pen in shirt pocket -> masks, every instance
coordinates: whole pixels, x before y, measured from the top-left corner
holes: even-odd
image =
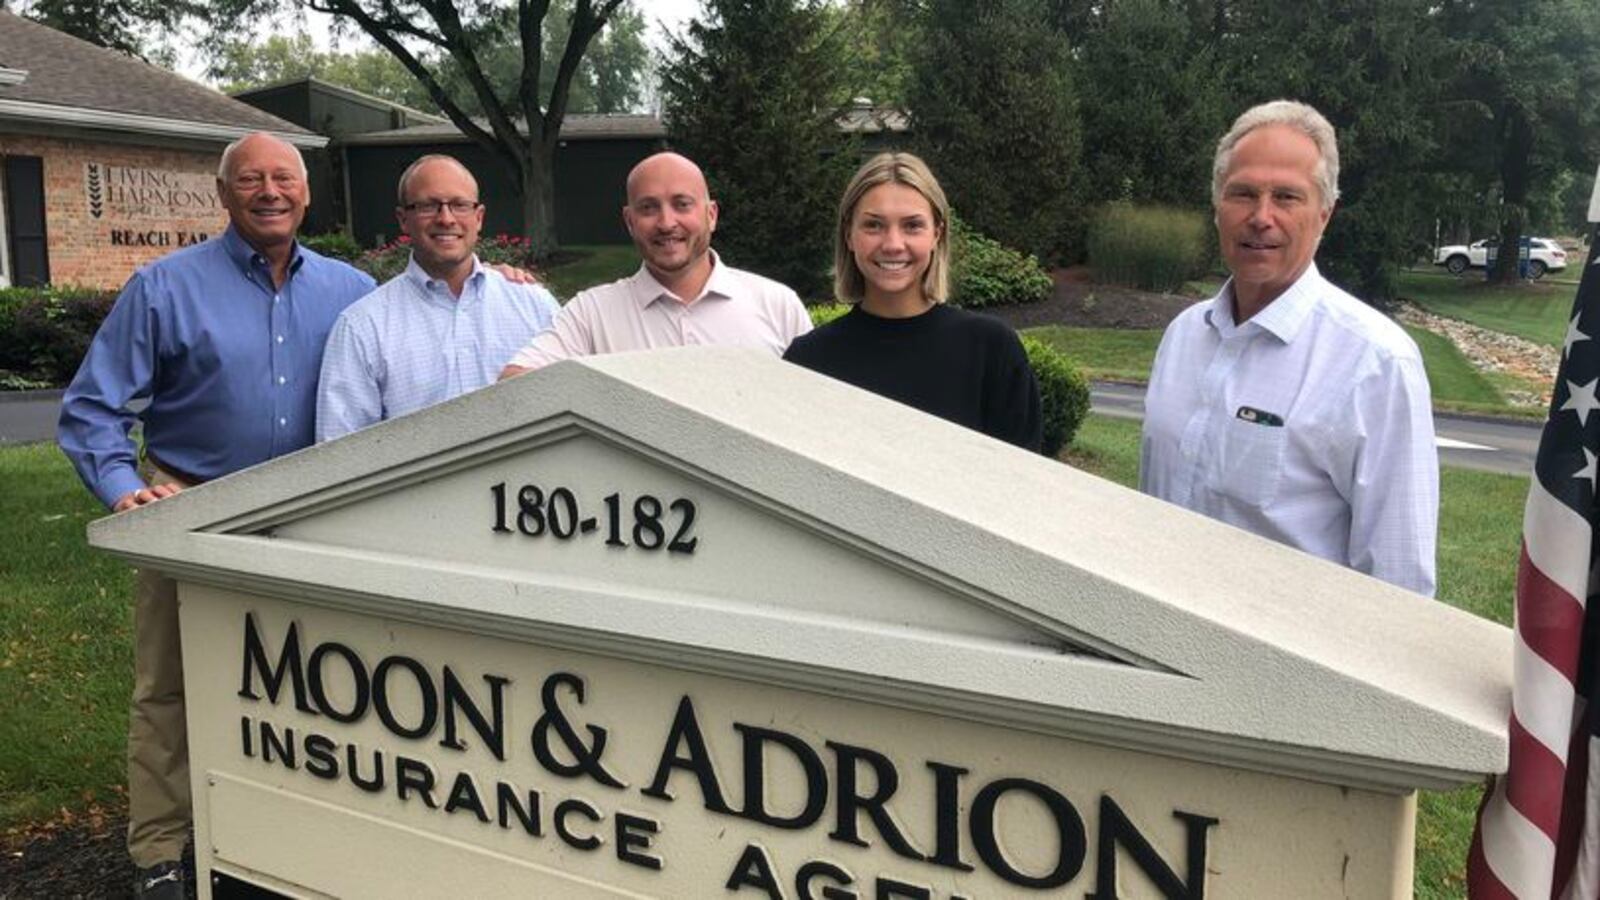
[[[1281,427],[1285,424],[1283,418],[1276,414],[1249,406],[1240,406],[1236,413],[1236,418],[1255,424],[1273,427]]]

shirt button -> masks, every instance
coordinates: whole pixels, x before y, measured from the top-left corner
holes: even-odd
[[[276,342],[280,344],[284,342],[284,335],[276,335]]]
[[[286,383],[286,377],[281,375],[277,379],[277,384],[282,385]]]
[[[281,426],[287,426],[287,419],[282,417],[281,416],[277,423]]]
[[[273,303],[276,304],[281,301],[281,296],[275,295],[273,298]]]

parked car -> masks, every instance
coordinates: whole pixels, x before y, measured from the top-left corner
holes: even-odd
[[[1493,237],[1465,245],[1455,245],[1440,247],[1435,253],[1435,265],[1443,265],[1450,273],[1459,275],[1469,268],[1481,268],[1486,267],[1489,249],[1498,246],[1498,237]],[[1555,241],[1546,238],[1532,237],[1530,241],[1530,252],[1528,275],[1533,279],[1539,279],[1548,271],[1561,271],[1567,266],[1566,253]]]

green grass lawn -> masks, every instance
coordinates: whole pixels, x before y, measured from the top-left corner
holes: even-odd
[[[1162,333],[1158,330],[1091,329],[1062,326],[1042,326],[1026,330],[1028,334],[1045,341],[1074,360],[1090,379],[1145,383]],[[1475,369],[1448,339],[1424,330],[1407,328],[1423,355],[1436,407],[1441,410],[1509,414],[1519,412],[1507,405],[1493,382]],[[1542,415],[1542,410],[1526,413],[1532,415]]]
[[[1527,488],[1526,478],[1447,468],[1441,471],[1440,543],[1438,561],[1440,599],[1465,610],[1509,626],[1520,542],[1521,514]],[[1445,793],[1422,792],[1419,798],[1415,890],[1418,898],[1458,898],[1464,894],[1464,864],[1481,790],[1476,785]],[[1064,457],[1077,466],[1132,488],[1137,483],[1139,428],[1138,422],[1090,415]]]
[[[1044,341],[1070,357],[1090,379],[1138,383],[1147,383],[1151,364],[1163,332],[1157,329],[1099,329],[1051,325],[1026,329],[1028,334]]]
[[[0,826],[39,817],[64,806],[75,807],[91,799],[108,800],[125,779],[126,712],[131,679],[131,571],[124,563],[87,549],[84,526],[105,511],[82,486],[61,453],[50,443],[0,449],[0,488],[6,495],[6,515],[0,518]]]
[[[1490,285],[1484,282],[1481,271],[1459,277],[1451,276],[1441,271],[1403,271],[1399,277],[1399,295],[1436,314],[1459,319],[1489,329],[1515,335],[1551,346],[1559,346],[1563,340],[1577,286],[1575,282],[1558,283],[1545,281],[1517,286]]]
[[[543,276],[550,289],[563,304],[581,290],[629,276],[639,269],[640,260],[636,250],[631,244],[621,245],[578,245],[562,248],[563,262],[545,269]]]
[[[0,448],[0,488],[8,498],[6,516],[0,518],[0,812],[0,828],[50,816],[55,811],[113,799],[123,783],[126,706],[131,670],[131,575],[125,564],[86,548],[84,528],[102,512],[52,445]],[[1443,473],[1439,556],[1440,596],[1461,609],[1509,624],[1526,479],[1446,468]],[[1460,897],[1462,869],[1479,791],[1473,787],[1446,794],[1423,793],[1419,806],[1416,892],[1422,898]],[[1072,464],[1130,487],[1137,483],[1138,424],[1134,422],[1091,415],[1065,456]]]

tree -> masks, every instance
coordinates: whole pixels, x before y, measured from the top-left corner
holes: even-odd
[[[1080,132],[1077,94],[1073,86],[1071,50],[1066,35],[1049,26],[1049,4],[1043,0],[927,0],[920,41],[914,51],[908,101],[915,145],[933,168],[955,208],[973,227],[1007,244],[1051,259],[1070,251],[1078,241]]]
[[[172,51],[156,36],[175,32],[192,17],[202,13],[202,5],[196,0],[30,0],[24,0],[17,9],[22,16],[100,46],[153,62],[171,62]]]
[[[1457,55],[1459,76],[1454,80],[1449,126],[1454,163],[1468,170],[1491,173],[1500,200],[1500,247],[1515,248],[1527,230],[1534,208],[1561,190],[1557,181],[1567,171],[1592,172],[1600,149],[1600,20],[1600,9],[1590,0],[1446,0],[1438,13]],[[1501,252],[1492,277],[1499,282],[1517,281],[1517,253]]]
[[[1121,200],[1202,208],[1210,206],[1210,167],[1215,141],[1227,126],[1216,43],[1203,20],[1197,24],[1170,0],[1117,0],[1103,4],[1100,15],[1086,22],[1075,78],[1085,91],[1080,103],[1085,182],[1088,199],[1096,203]]]
[[[314,77],[396,103],[429,111],[437,110],[416,79],[391,54],[376,48],[354,52],[320,51],[306,32],[300,31],[291,36],[276,34],[259,43],[234,39],[219,44],[213,52],[208,74],[224,92],[229,93],[305,77]]]
[[[720,210],[718,250],[734,265],[752,268],[793,287],[805,298],[823,293],[831,248],[837,198],[857,160],[837,124],[851,96],[838,19],[829,15],[819,0],[709,0],[703,19],[690,24],[686,38],[674,39],[673,58],[661,71],[666,119],[673,145],[704,167]]]
[[[334,16],[340,22],[358,28],[403,65],[420,82],[435,105],[466,136],[500,160],[513,177],[522,201],[524,230],[538,256],[546,256],[558,248],[554,211],[554,156],[574,79],[586,52],[625,0],[574,0],[567,37],[561,46],[553,77],[546,75],[546,37],[552,5],[551,0],[522,0],[513,8],[448,0],[296,0],[308,8]],[[485,60],[500,36],[514,33],[517,53],[506,70],[516,74],[507,94],[498,93]],[[213,10],[219,21],[229,22],[274,11],[291,0],[216,0]],[[446,63],[459,72],[482,114],[478,120],[444,84]]]

